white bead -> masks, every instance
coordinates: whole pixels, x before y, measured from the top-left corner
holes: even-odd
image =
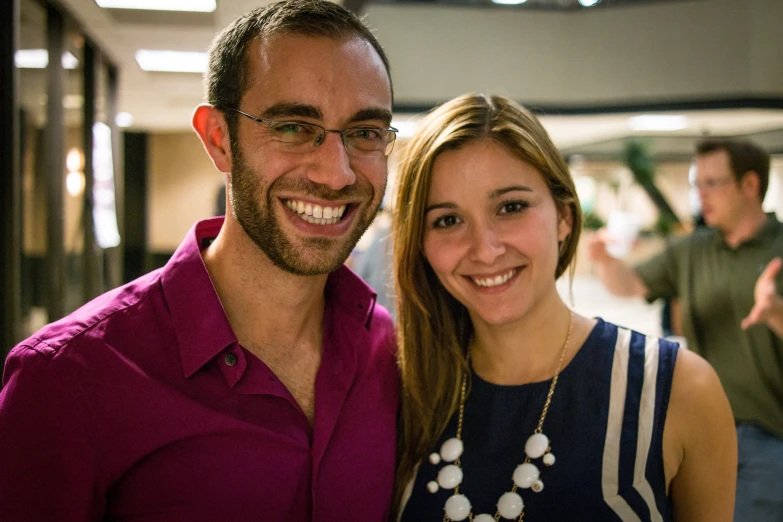
[[[486,514],[481,514],[473,518],[473,522],[495,522],[495,520],[493,516]]]
[[[455,438],[451,438],[444,442],[441,448],[440,454],[443,460],[448,462],[452,462],[459,458],[462,454],[464,449],[463,442],[459,439]]]
[[[544,488],[544,483],[539,479],[540,480],[535,481],[532,486],[532,490],[537,493],[541,492]]]
[[[435,481],[432,481],[428,482],[427,487],[428,491],[433,494],[437,492],[439,490],[439,486],[437,482]]]
[[[540,458],[547,450],[549,446],[549,439],[544,434],[536,433],[527,439],[525,446],[525,453],[532,459]]]
[[[440,455],[438,453],[434,452],[429,455],[429,462],[434,465],[436,465],[440,463],[441,459]]]
[[[469,516],[471,509],[471,504],[465,495],[452,495],[445,503],[445,511],[448,517],[455,521],[460,521],[465,519]]]
[[[522,498],[516,493],[508,492],[501,496],[498,502],[498,510],[503,517],[507,519],[515,519],[520,515],[523,509],[524,505]]]
[[[462,482],[463,476],[462,470],[457,465],[448,465],[440,470],[437,477],[437,481],[440,486],[445,489],[452,489],[458,486]]]
[[[553,466],[556,460],[555,457],[552,453],[546,453],[543,457],[543,461],[546,466]]]
[[[516,485],[521,488],[530,488],[535,481],[539,478],[540,474],[539,470],[533,463],[525,463],[517,466],[513,474],[513,480]]]

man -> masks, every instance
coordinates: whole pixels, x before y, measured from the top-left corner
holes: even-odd
[[[229,215],[197,223],[165,267],[103,296],[16,346],[7,360],[0,409],[0,520],[288,521],[387,520],[393,485],[398,388],[392,323],[368,286],[341,265],[378,210],[387,179],[386,159],[396,137],[391,122],[392,91],[387,60],[377,40],[354,15],[325,0],[295,0],[270,5],[240,18],[214,40],[207,79],[209,104],[198,106],[192,122],[215,166],[227,176]]]
[[[730,140],[707,140],[697,145],[693,185],[697,188],[706,227],[673,243],[657,256],[633,268],[608,255],[603,237],[599,234],[590,239],[589,251],[601,280],[615,295],[644,297],[648,300],[676,297],[681,301],[683,330],[689,347],[703,356],[713,365],[729,398],[737,424],[739,463],[735,521],[780,521],[783,513],[783,357],[783,301],[780,290],[783,286],[780,269],[783,252],[783,226],[773,214],[764,214],[762,203],[768,186],[770,162],[768,154],[750,142]]]

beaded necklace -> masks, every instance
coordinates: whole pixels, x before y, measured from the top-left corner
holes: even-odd
[[[440,453],[432,453],[429,457],[431,464],[436,465],[443,461],[452,463],[439,470],[437,481],[430,481],[427,485],[429,493],[436,493],[439,488],[454,489],[453,495],[448,498],[445,504],[443,522],[457,522],[467,519],[473,522],[498,522],[501,518],[522,522],[524,515],[524,502],[517,489],[531,489],[537,493],[543,490],[544,485],[540,477],[540,470],[532,461],[541,457],[545,466],[552,466],[555,462],[555,457],[551,452],[550,441],[542,431],[570,339],[573,325],[573,314],[571,312],[567,336],[535,431],[527,440],[525,444],[526,459],[512,472],[513,488],[498,499],[496,515],[482,514],[473,516],[471,504],[467,497],[458,490],[464,477],[460,459],[464,449],[462,437],[464,410],[466,396],[467,372],[462,375],[458,423],[456,437],[446,440],[441,447]]]

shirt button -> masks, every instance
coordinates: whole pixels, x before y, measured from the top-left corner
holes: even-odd
[[[224,360],[226,365],[231,366],[231,367],[235,366],[237,362],[237,358],[235,354],[230,353],[226,355]]]

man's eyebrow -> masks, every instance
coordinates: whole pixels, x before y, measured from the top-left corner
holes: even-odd
[[[290,103],[284,102],[273,105],[265,110],[262,115],[262,119],[272,119],[294,117],[301,117],[322,120],[323,116],[320,110],[315,106],[297,103]]]
[[[439,203],[428,206],[425,209],[425,215],[431,211],[441,209],[456,209],[457,205],[451,202],[442,202],[444,203]]]
[[[518,191],[534,192],[530,187],[518,185],[514,185],[512,186],[504,187],[499,189],[493,190],[488,193],[489,199],[495,199],[509,192]]]
[[[384,125],[389,126],[392,120],[392,112],[386,109],[376,108],[367,108],[359,111],[350,118],[349,123],[353,123],[365,121],[376,120],[382,121]]]

